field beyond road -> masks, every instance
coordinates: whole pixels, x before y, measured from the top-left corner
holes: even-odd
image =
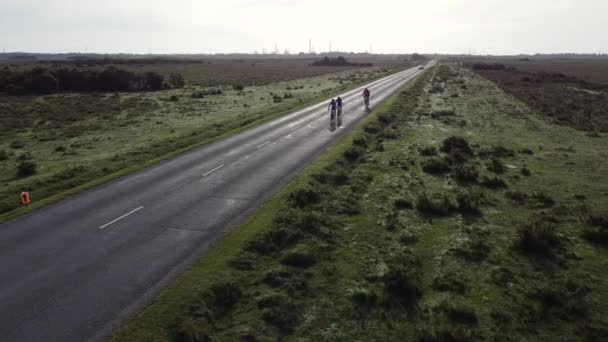
[[[113,341],[274,341],[278,340],[337,341],[365,340],[380,341],[599,340],[608,335],[608,274],[608,211],[608,137],[556,123],[473,71],[456,65],[441,65],[425,75],[312,166],[170,286],[139,317],[119,331]]]
[[[186,87],[155,92],[79,93],[59,93],[45,96],[29,95],[18,96],[0,95],[0,214],[19,208],[19,193],[30,190],[33,203],[93,181],[110,177],[130,168],[134,170],[155,159],[213,139],[231,131],[240,130],[285,112],[390,73],[406,65],[402,62],[371,68],[311,67],[301,61],[271,62],[267,61],[237,62],[216,61],[216,62],[165,64],[161,63],[117,65],[134,72],[182,73],[186,81]],[[62,68],[63,63],[36,63],[7,64],[14,69],[38,67]],[[95,70],[106,66],[84,65],[82,70]]]

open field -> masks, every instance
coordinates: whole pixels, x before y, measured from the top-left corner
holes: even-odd
[[[116,335],[114,341],[258,341],[293,340],[320,341],[381,340],[385,341],[560,340],[597,340],[606,335],[608,288],[606,240],[608,235],[608,143],[606,135],[591,137],[585,132],[545,120],[542,115],[499,89],[496,85],[465,68],[444,65],[429,72],[413,86],[398,96],[297,179],[167,289],[143,314]]]
[[[572,126],[579,129],[595,132],[608,132],[608,82],[608,62],[569,62],[547,61],[542,63],[523,62],[506,64],[496,64],[476,63],[470,64],[475,71],[499,85],[502,89],[520,99],[532,107],[543,113],[548,118],[558,123]]]
[[[281,64],[280,70],[261,81],[257,78],[266,71],[260,73],[241,70],[239,79],[236,74],[222,74],[222,68],[213,71],[225,78],[207,82],[189,81],[183,88],[154,92],[98,93],[63,93],[45,96],[14,96],[0,95],[0,213],[7,212],[19,206],[19,192],[27,190],[31,191],[33,200],[38,201],[63,191],[179,150],[207,141],[230,131],[241,129],[289,110],[329,96],[334,93],[394,71],[396,69],[386,67],[360,68],[337,72],[337,68],[324,69],[321,73],[334,72],[324,75],[302,78],[311,74],[292,71],[289,65]],[[212,80],[213,76],[203,73],[191,76],[192,70],[178,70],[187,78]],[[212,83],[222,84],[213,87],[198,85]],[[170,70],[174,72],[180,67],[173,65]],[[263,85],[249,86],[258,83]]]

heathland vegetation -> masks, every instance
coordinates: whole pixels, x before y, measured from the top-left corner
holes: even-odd
[[[393,72],[399,65],[390,63],[385,67],[366,68],[344,67],[314,67],[298,61],[276,62],[266,61],[236,62],[222,61],[206,62],[122,61],[87,60],[74,62],[23,62],[0,65],[0,198],[0,215],[20,206],[20,191],[30,191],[35,205],[45,198],[96,180],[144,165],[155,159],[210,140],[228,132],[243,129],[296,107],[328,97],[335,93]]]
[[[406,89],[299,177],[171,285],[144,313],[117,334],[114,341],[265,341],[288,340],[333,341],[369,340],[373,341],[598,340],[607,335],[608,265],[607,135],[574,129],[568,122],[557,123],[469,69],[454,65],[444,65],[428,70],[413,86]]]

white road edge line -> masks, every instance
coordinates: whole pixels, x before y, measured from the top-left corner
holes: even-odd
[[[211,170],[204,174],[203,173],[203,177],[207,176],[223,167],[224,167],[225,164],[221,164],[221,165]]]
[[[267,141],[262,144],[256,147],[258,149],[266,145],[272,141]]]
[[[242,160],[243,159],[239,160],[231,164],[231,166],[235,166],[241,162]]]
[[[141,206],[137,208],[132,210],[129,212],[111,221],[99,227],[99,229],[103,229],[124,218],[144,208],[144,206]]]

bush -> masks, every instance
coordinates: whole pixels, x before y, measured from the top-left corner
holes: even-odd
[[[351,302],[358,308],[368,310],[377,304],[378,297],[375,292],[365,289],[356,289],[351,292],[350,297]]]
[[[413,205],[410,200],[402,198],[401,198],[394,200],[394,208],[400,210],[409,209],[413,208]]]
[[[410,251],[405,251],[400,254],[392,258],[387,264],[388,269],[383,278],[384,286],[384,291],[388,300],[386,304],[390,305],[395,304],[413,304],[421,294],[420,284],[421,280],[420,267],[420,261]]]
[[[450,171],[450,167],[444,159],[436,157],[432,158],[425,161],[422,167],[423,171],[430,174],[438,175],[446,173]]]
[[[25,147],[25,144],[21,141],[19,141],[15,140],[10,143],[9,147],[13,149],[20,149]]]
[[[33,175],[36,174],[37,170],[37,164],[34,162],[25,160],[27,161],[25,161],[20,162],[17,166],[17,177],[22,178],[28,177]]]
[[[237,85],[233,85],[233,89],[236,91],[242,91],[244,90],[244,86],[241,84],[235,84]]]
[[[285,94],[284,92],[283,98],[285,99],[289,99],[294,97],[292,93],[286,92]]]
[[[463,191],[458,194],[456,199],[458,203],[458,209],[461,213],[465,214],[476,215],[480,213],[480,209],[479,208],[481,200],[481,195],[478,193],[472,193],[467,191]]]
[[[484,176],[481,185],[491,189],[500,189],[507,188],[508,186],[506,182],[500,178],[499,178],[495,176],[491,178]]]
[[[61,145],[57,146],[54,150],[56,152],[65,152],[66,150],[65,146]]]
[[[344,153],[344,158],[350,162],[354,162],[361,158],[364,154],[365,150],[359,146],[351,146],[351,147],[347,149]]]
[[[281,259],[281,263],[290,266],[300,268],[308,268],[312,266],[316,263],[316,258],[308,249],[301,246],[299,246],[294,249],[290,251]]]
[[[438,151],[437,150],[434,146],[428,146],[430,147],[421,148],[419,151],[420,155],[427,157],[433,156],[437,155]]]
[[[458,165],[453,168],[452,174],[454,178],[458,181],[465,183],[472,183],[477,182],[478,177],[479,173],[475,165]]]
[[[234,282],[229,281],[225,282],[215,283],[205,292],[204,297],[206,303],[213,311],[217,315],[223,315],[232,309],[240,300],[242,296],[242,292],[239,285]]]
[[[608,245],[608,214],[589,214],[586,222],[588,226],[584,228],[583,233],[583,237],[589,241],[595,243],[602,245]]]
[[[353,145],[363,147],[363,148],[367,147],[369,143],[368,139],[364,136],[357,136],[353,141]]]
[[[3,161],[8,159],[9,157],[7,152],[5,151],[7,150],[0,150],[0,161]]]
[[[520,170],[522,171],[520,171],[522,175],[527,176],[531,176],[531,171],[527,168],[528,167],[524,165],[524,167]]]
[[[282,97],[277,95],[273,95],[273,97],[272,98],[274,103],[279,103],[283,101],[283,98]]]
[[[178,96],[174,95],[172,95],[169,99],[169,101],[174,102],[180,101],[179,100]]]
[[[487,167],[488,171],[490,171],[497,174],[502,174],[505,172],[505,168],[503,163],[498,159],[497,158],[493,158],[491,161],[490,165]]]
[[[313,205],[319,202],[321,198],[321,194],[319,191],[309,187],[299,189],[289,194],[288,201],[289,205],[295,208],[302,208]]]
[[[559,244],[559,239],[555,233],[556,223],[548,217],[541,217],[525,224],[518,229],[518,240],[517,244],[521,252],[526,254],[547,255],[551,254],[551,249]]]
[[[443,152],[448,153],[455,149],[457,149],[463,152],[468,154],[473,155],[473,151],[465,138],[452,136],[448,138],[443,141],[442,150]]]
[[[291,299],[283,295],[276,294],[263,297],[258,300],[258,308],[262,310],[261,314],[262,318],[266,323],[276,327],[284,334],[288,334],[292,333],[298,322],[298,311],[296,306]]]
[[[439,291],[453,292],[455,293],[462,294],[466,293],[468,280],[459,272],[444,272],[434,278],[433,283],[433,288]]]
[[[185,85],[185,81],[182,75],[178,73],[170,73],[168,81],[168,85],[172,88],[183,88]]]
[[[409,231],[404,231],[406,232],[401,233],[399,237],[399,242],[402,244],[407,245],[415,243],[419,240],[418,239],[416,235]]]
[[[454,110],[450,109],[445,109],[441,110],[438,110],[431,113],[431,117],[436,119],[437,118],[443,117],[446,116],[455,116],[456,114]]]
[[[424,193],[419,196],[417,200],[416,207],[420,212],[427,215],[446,216],[451,214],[458,208],[458,204],[449,195],[436,193],[430,195],[426,193]]]

